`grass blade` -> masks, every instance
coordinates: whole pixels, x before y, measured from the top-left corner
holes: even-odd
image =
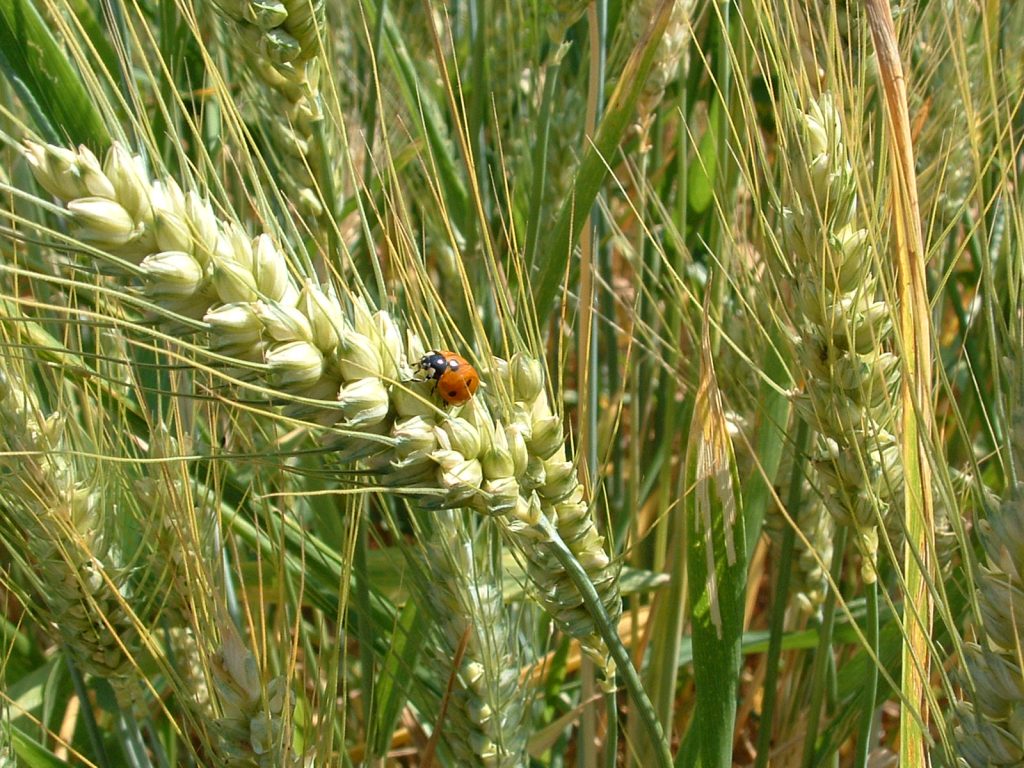
[[[642,84],[647,78],[660,42],[672,12],[673,0],[663,0],[650,25],[626,64],[600,123],[593,143],[587,148],[571,189],[561,207],[557,220],[538,257],[539,263],[530,264],[531,269],[540,271],[533,283],[534,300],[541,316],[545,316],[551,303],[555,298],[573,247],[582,231],[590,210],[609,172],[609,161],[622,139],[633,117]]]
[[[104,151],[109,143],[109,135],[95,106],[95,100],[86,90],[78,74],[30,0],[0,0],[0,66],[35,118],[39,131],[49,141],[85,144],[95,151]]]
[[[702,364],[687,458],[688,486],[694,488],[687,501],[687,552],[694,655],[701,660],[695,666],[697,698],[692,735],[688,735],[688,748],[680,751],[675,765],[731,766],[738,680],[740,666],[746,566],[745,528],[743,518],[738,515],[738,484],[735,477],[732,450],[711,357],[710,329],[706,322],[702,340]]]
[[[371,756],[382,756],[387,753],[399,714],[406,701],[413,676],[410,672],[415,667],[427,633],[415,631],[416,623],[421,621],[415,602],[409,600],[399,615],[389,651],[381,667],[375,686],[376,693],[371,714],[368,746]]]

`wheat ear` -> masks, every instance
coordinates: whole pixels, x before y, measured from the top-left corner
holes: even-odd
[[[194,192],[185,193],[173,179],[150,180],[138,159],[116,144],[102,164],[86,147],[76,151],[28,142],[24,153],[40,186],[63,201],[75,237],[133,269],[150,301],[166,312],[200,321],[195,325],[208,331],[212,350],[237,362],[240,376],[260,381],[297,399],[290,412],[344,430],[338,456],[349,461],[359,459],[396,492],[411,496],[423,508],[468,507],[495,518],[508,542],[522,557],[540,603],[565,633],[579,640],[612,685],[615,667],[590,609],[559,557],[564,545],[583,568],[607,616],[614,620],[621,614],[617,569],[607,554],[565,443],[562,421],[551,406],[541,363],[524,354],[490,361],[483,372],[489,394],[450,411],[438,407],[429,382],[416,379],[415,367],[426,348],[415,334],[404,334],[390,313],[374,310],[360,297],[293,277],[284,251],[266,234],[250,239],[239,226],[216,217],[210,204]]]
[[[879,294],[879,283],[867,230],[859,227],[856,187],[837,108],[831,98],[825,95],[796,117],[795,139],[788,156],[793,187],[783,211],[784,245],[792,261],[792,282],[797,308],[796,320],[805,379],[794,400],[798,414],[817,432],[817,449],[813,462],[829,512],[838,524],[852,528],[865,559],[863,573],[865,581],[875,581],[879,524],[886,519],[900,475],[899,446],[891,431],[895,410],[893,392],[899,377],[898,359],[886,349],[891,331],[891,307]]]

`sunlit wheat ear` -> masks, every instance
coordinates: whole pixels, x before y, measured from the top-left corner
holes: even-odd
[[[551,409],[540,362],[518,352],[509,362],[495,358],[483,376],[489,385],[487,393],[469,402],[458,414],[442,415],[406,387],[395,388],[394,450],[374,459],[386,481],[397,486],[419,485],[424,494],[418,503],[427,508],[468,507],[495,518],[506,540],[524,560],[538,600],[564,633],[579,639],[585,652],[595,658],[611,683],[615,671],[579,592],[555,554],[556,543],[546,531],[541,518],[553,523],[559,539],[567,545],[584,569],[612,619],[621,613],[617,567],[610,561],[579,482],[575,466],[567,457],[562,421]],[[408,352],[410,359],[422,350],[422,343],[412,338]]]
[[[502,600],[500,574],[495,574],[474,555],[474,537],[454,512],[438,512],[433,519],[434,530],[419,562],[426,578],[417,580],[421,601],[435,628],[437,668],[443,671],[439,685],[449,684],[443,676],[452,676],[450,698],[445,722],[440,725],[443,737],[460,765],[508,768],[525,764],[527,731],[523,719],[530,688],[520,684],[519,673],[522,663],[515,625],[511,624]],[[459,667],[451,669],[457,658]]]
[[[211,661],[212,674],[220,715],[211,726],[220,764],[234,768],[274,768],[303,765],[302,757],[296,754],[291,742],[291,719],[294,708],[294,697],[283,677],[277,677],[265,685],[255,658],[228,619],[220,625],[222,644]]]
[[[971,767],[1024,765],[1024,674],[1021,664],[1021,649],[1024,642],[1024,486],[1020,485],[1010,491],[990,519],[979,522],[979,534],[985,549],[986,561],[977,578],[977,601],[981,610],[980,643],[968,643],[965,648],[965,665],[959,679],[962,686],[962,699],[958,702],[954,738],[959,755]]]
[[[899,374],[896,357],[888,351],[892,310],[880,295],[867,231],[858,227],[858,205],[855,184],[838,111],[827,95],[796,116],[788,161],[792,185],[783,210],[783,243],[790,261],[796,308],[793,319],[797,326],[804,382],[793,398],[798,413],[818,435],[813,463],[827,507],[838,524],[852,528],[865,561],[862,570],[865,581],[874,581],[879,524],[887,518],[900,475],[899,446],[891,431],[895,413],[893,393]]]
[[[41,187],[63,200],[76,238],[139,267],[142,288],[154,306],[201,320],[214,351],[251,365],[240,374],[287,394],[336,403],[333,407],[299,404],[288,407],[297,416],[344,428],[337,455],[343,461],[361,460],[396,492],[411,493],[423,508],[468,507],[496,518],[506,538],[525,561],[537,598],[563,631],[581,641],[582,649],[596,660],[612,685],[614,667],[581,595],[555,553],[563,541],[587,573],[607,613],[614,619],[622,612],[616,565],[611,563],[567,451],[562,421],[550,404],[541,363],[519,353],[508,362],[496,358],[480,372],[487,392],[450,411],[442,408],[431,382],[416,379],[414,367],[427,349],[418,336],[405,334],[387,312],[374,310],[362,299],[308,282],[300,285],[292,276],[283,250],[266,235],[251,239],[238,226],[215,217],[211,206],[192,190],[185,194],[173,180],[150,181],[130,154],[115,145],[103,165],[85,148],[75,151],[28,142],[24,152]]]
[[[61,641],[84,672],[110,681],[122,702],[128,701],[135,689],[136,667],[131,654],[138,648],[136,624],[121,590],[128,591],[128,574],[118,550],[104,539],[100,492],[81,477],[73,456],[75,447],[65,438],[62,419],[56,414],[45,416],[34,394],[26,385],[21,372],[6,364],[6,349],[0,356],[0,485],[0,518],[8,555],[20,565],[32,586],[31,605],[52,637]]]
[[[213,4],[231,21],[228,30],[231,52],[239,55],[268,93],[255,84],[252,89],[255,102],[261,106],[260,117],[266,119],[272,135],[285,156],[294,159],[290,171],[295,178],[302,180],[294,191],[300,211],[317,217],[323,211],[318,195],[310,185],[309,169],[317,169],[321,164],[314,154],[326,152],[328,148],[318,145],[314,128],[317,122],[323,120],[323,109],[320,96],[321,40],[326,40],[324,2],[319,0],[216,0]]]

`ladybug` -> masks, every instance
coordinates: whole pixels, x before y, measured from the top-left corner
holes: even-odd
[[[426,378],[435,380],[435,389],[447,405],[458,405],[467,402],[475,393],[479,385],[479,375],[473,366],[463,357],[452,351],[429,351],[420,361],[419,366]]]

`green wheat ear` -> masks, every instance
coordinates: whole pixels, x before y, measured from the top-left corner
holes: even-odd
[[[957,676],[962,687],[962,697],[956,707],[954,739],[959,755],[972,768],[996,765],[1019,765],[1024,763],[1024,732],[1019,725],[1024,712],[1024,673],[1021,666],[1020,651],[1024,631],[1024,484],[1010,490],[990,519],[979,521],[979,534],[985,550],[987,562],[978,575],[977,599],[981,613],[980,642],[965,644],[963,672]]]
[[[317,135],[316,126],[323,123],[324,113],[320,85],[323,54],[322,43],[331,38],[325,28],[325,3],[321,0],[216,0],[214,4],[228,19],[240,44],[234,47],[259,85],[253,83],[254,100],[265,107],[261,112],[272,137],[283,151],[290,175],[297,180],[293,193],[300,211],[311,216],[324,214],[315,176],[309,173],[324,167],[320,157],[331,155],[329,147],[319,145],[324,133]]]
[[[556,554],[566,545],[596,590],[606,615],[616,620],[621,612],[617,567],[611,562],[566,448],[562,421],[551,406],[541,363],[520,352],[507,361],[496,358],[481,370],[488,394],[447,412],[431,400],[430,383],[416,380],[413,367],[427,347],[414,333],[404,333],[390,313],[374,310],[363,298],[294,277],[283,249],[264,233],[252,239],[236,224],[218,218],[209,203],[193,191],[185,194],[173,179],[149,180],[138,160],[116,145],[102,164],[88,149],[70,150],[26,142],[24,153],[40,185],[64,202],[73,237],[117,258],[118,270],[132,264],[150,305],[166,314],[196,319],[196,327],[207,331],[211,350],[237,363],[237,377],[265,385],[296,400],[286,410],[311,421],[340,428],[339,458],[362,461],[382,482],[426,509],[468,507],[497,520],[508,543],[523,559],[537,599],[564,633],[578,639],[614,686],[614,663],[580,592]]]
[[[976,602],[980,619],[977,642],[965,643],[963,668],[956,678],[961,687],[960,698],[955,707],[954,742],[961,758],[969,767],[1024,765],[1024,730],[1021,725],[1024,714],[1024,674],[1020,650],[1024,642],[1024,484],[1018,480],[1006,492],[988,517],[978,521],[977,528],[986,559],[976,577]],[[1018,379],[1016,386],[1016,402],[1011,405],[1009,422],[1011,478],[1024,466],[1024,388]]]
[[[211,666],[217,701],[221,712],[212,724],[219,757],[223,764],[232,768],[273,768],[305,765],[302,756],[297,755],[291,744],[290,719],[294,706],[294,697],[283,677],[277,677],[264,685],[255,657],[245,645],[229,619],[220,621],[221,645],[213,655]]]
[[[490,551],[486,544],[481,548],[480,532],[454,511],[439,511],[431,517],[432,531],[424,537],[427,544],[414,555],[416,571],[424,577],[414,580],[421,607],[431,617],[433,648],[442,683],[447,675],[450,697],[442,736],[460,765],[508,768],[525,764],[527,739],[526,714],[531,688],[519,682],[523,659],[515,624],[502,598],[501,574],[479,556],[479,550]]]
[[[799,507],[786,510],[797,530],[803,535],[795,540],[796,556],[792,565],[793,595],[795,606],[803,617],[819,615],[827,593],[828,585],[827,573],[831,566],[834,553],[835,520],[826,510],[820,495],[816,494],[809,480],[805,476],[795,481],[800,483]],[[775,545],[779,547],[783,534],[791,522],[775,508],[766,515],[765,528]],[[787,481],[792,481],[794,456],[788,452],[783,457],[777,476]]]
[[[797,412],[817,434],[817,447],[813,462],[827,508],[838,524],[852,528],[865,559],[862,571],[866,582],[875,581],[879,525],[887,521],[900,473],[898,444],[891,431],[895,416],[894,393],[899,374],[896,357],[887,350],[892,324],[889,304],[879,297],[879,280],[872,267],[873,254],[867,231],[859,227],[856,183],[844,141],[839,113],[832,99],[826,95],[796,116],[792,143],[788,157],[792,184],[782,212],[784,247],[790,256],[798,333],[805,379],[802,389],[793,396]]]
[[[642,148],[647,149],[646,136],[667,88],[679,75],[686,65],[685,57],[691,38],[691,19],[695,5],[695,0],[675,0],[667,27],[656,51],[652,68],[646,80],[637,103],[637,130],[644,138]],[[639,0],[630,6],[627,22],[633,44],[639,40],[657,9],[658,0]]]
[[[0,354],[0,498],[0,521],[9,554],[20,564],[34,590],[27,601],[42,619],[42,625],[69,650],[82,671],[110,681],[122,701],[129,701],[135,688],[138,644],[137,620],[127,602],[129,572],[117,547],[104,536],[102,496],[88,478],[95,477],[95,468],[78,466],[74,443],[65,431],[64,421],[58,413],[46,414],[26,381],[24,371],[14,367],[14,361]]]

